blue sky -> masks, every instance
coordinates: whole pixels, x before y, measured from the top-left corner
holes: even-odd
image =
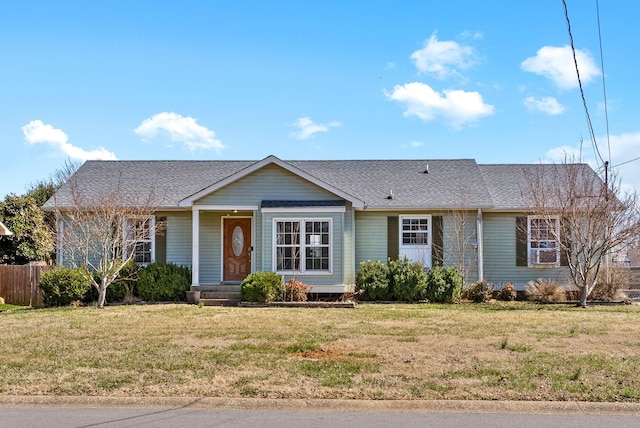
[[[68,159],[261,159],[272,154],[284,159],[440,159],[473,158],[482,163],[528,163],[562,158],[563,153],[580,154],[597,169],[601,164],[593,150],[573,64],[562,0],[416,1],[144,1],[0,1],[0,196],[24,193],[29,184],[48,177]],[[617,166],[625,185],[640,189],[640,159],[640,127],[640,87],[636,79],[640,66],[639,1],[615,0],[599,2],[609,127],[607,135],[595,0],[566,0],[589,112],[602,158]]]

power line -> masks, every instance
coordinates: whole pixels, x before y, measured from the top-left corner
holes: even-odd
[[[610,163],[611,161],[611,148],[610,139],[609,124],[607,103],[607,99],[605,79],[604,59],[603,54],[602,41],[600,20],[599,5],[599,0],[596,0],[596,8],[598,28],[599,49],[600,53],[602,78],[603,96],[606,130],[607,141],[608,157]]]
[[[636,158],[620,163],[613,166],[611,167],[617,167],[633,162],[640,160],[640,157],[636,157]]]
[[[571,48],[580,91],[585,111],[588,128],[591,139],[594,152],[604,165],[605,162],[598,148],[596,139],[592,124],[580,76],[573,37],[571,27],[566,0],[562,0],[566,19]]]

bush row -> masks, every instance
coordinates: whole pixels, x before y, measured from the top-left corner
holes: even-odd
[[[459,300],[462,287],[462,277],[454,267],[434,267],[426,273],[421,263],[410,261],[406,256],[395,260],[388,260],[388,265],[378,261],[371,261],[361,262],[356,282],[356,292],[359,299],[373,301],[377,300],[416,301],[427,299],[434,302],[455,302]]]
[[[133,263],[128,263],[121,271],[117,280],[107,288],[107,301],[111,302],[120,301],[134,297],[147,301],[181,301],[185,299],[185,292],[189,290],[191,282],[191,272],[189,268],[171,263],[153,263],[142,268]],[[43,274],[38,284],[43,302],[46,306],[65,306],[77,301],[91,302],[97,300],[97,290],[91,286],[90,282],[79,270],[61,266]]]
[[[251,302],[269,303],[277,300],[292,301],[307,301],[309,292],[312,287],[292,277],[285,285],[283,276],[273,272],[256,272],[247,276],[241,284],[241,300]]]

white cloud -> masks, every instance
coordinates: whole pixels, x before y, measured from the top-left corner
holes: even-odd
[[[428,40],[424,44],[423,48],[412,53],[411,57],[419,71],[436,75],[440,80],[452,76],[459,76],[461,71],[470,67],[475,63],[475,54],[473,49],[469,46],[462,45],[454,41],[439,41],[435,31]]]
[[[540,98],[528,97],[524,100],[524,104],[529,110],[536,111],[540,111],[552,115],[557,115],[561,114],[565,112],[565,107],[561,104],[553,97],[548,97]]]
[[[612,170],[617,173],[622,185],[623,191],[632,190],[634,189],[640,192],[640,158],[640,138],[640,130],[639,132],[627,133],[616,135],[611,135],[609,139],[611,150],[611,162]],[[566,153],[568,158],[572,158],[589,164],[595,169],[603,163],[594,161],[596,158],[590,141],[586,141],[582,143],[582,157],[580,157],[580,147],[563,146],[549,150],[546,155],[546,160],[554,162],[563,162]],[[597,140],[601,155],[606,158],[608,157],[607,140],[606,136],[600,136]]]
[[[442,94],[434,90],[428,85],[418,82],[414,82],[403,85],[396,85],[391,93],[386,93],[387,97],[394,100],[406,103],[407,109],[404,113],[405,116],[415,115],[425,121],[430,121],[441,115],[452,127],[459,129],[462,125],[475,122],[482,117],[492,115],[494,111],[494,106],[484,103],[481,94],[477,92],[468,92],[461,90],[444,90]]]
[[[580,152],[579,148],[568,146],[561,146],[556,148],[551,149],[546,152],[544,161],[546,162],[561,163],[565,161],[576,161],[576,162],[581,160]]]
[[[173,112],[161,112],[145,120],[133,131],[138,135],[144,139],[153,139],[159,134],[163,134],[168,135],[171,140],[182,144],[190,151],[214,149],[219,154],[225,147],[220,140],[215,137],[214,131],[208,129],[208,128],[197,123],[197,120],[191,117],[185,117]]]
[[[290,136],[299,140],[306,140],[310,138],[315,134],[321,132],[327,132],[330,127],[337,127],[341,126],[341,122],[333,121],[327,124],[317,124],[312,121],[310,117],[304,116],[306,117],[301,117],[295,122],[290,127],[296,128],[290,132]]]
[[[414,140],[409,142],[409,147],[414,148],[420,147],[424,145],[424,142]]]
[[[551,80],[559,89],[572,89],[578,87],[578,83],[572,51],[570,47],[566,45],[562,47],[544,46],[538,50],[536,56],[528,58],[521,63],[522,70],[543,76]],[[599,70],[590,53],[585,50],[576,50],[576,57],[582,83],[587,84],[600,74]]]
[[[101,147],[91,151],[87,151],[81,148],[68,143],[68,137],[66,133],[60,129],[55,128],[49,124],[45,124],[40,120],[32,120],[22,128],[25,140],[29,144],[48,144],[56,148],[72,159],[84,161],[96,159],[111,160],[116,160],[115,154]]]

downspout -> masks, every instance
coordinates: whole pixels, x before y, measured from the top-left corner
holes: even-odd
[[[484,265],[483,250],[483,222],[482,209],[479,207],[477,215],[477,251],[478,273],[478,281],[484,281],[483,263]]]

